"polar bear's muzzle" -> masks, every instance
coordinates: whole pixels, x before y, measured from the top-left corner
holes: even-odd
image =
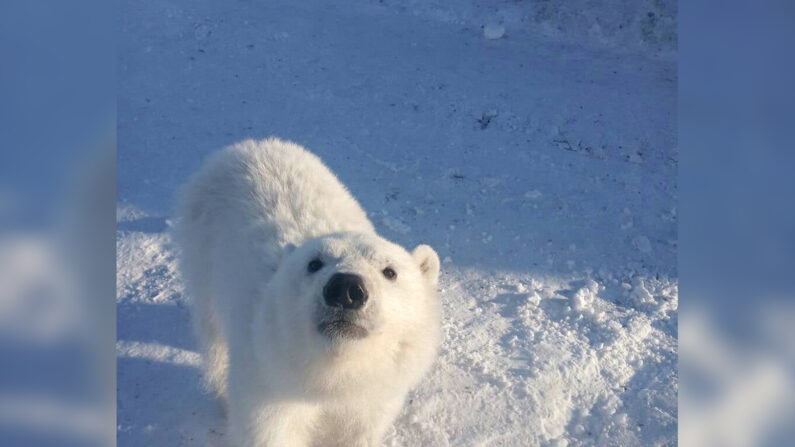
[[[347,310],[357,310],[363,307],[368,298],[368,294],[363,279],[358,275],[347,273],[335,273],[329,280],[323,289],[323,295],[325,303],[331,307],[338,307]]]
[[[371,313],[365,305],[368,299],[368,291],[361,276],[350,273],[335,273],[328,281],[323,289],[323,299],[325,306],[321,309],[318,327],[319,332],[332,339],[346,338],[353,339],[360,339],[367,336]]]

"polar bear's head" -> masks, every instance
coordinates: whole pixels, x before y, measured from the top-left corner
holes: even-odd
[[[439,272],[439,260],[434,250],[426,245],[420,245],[411,254],[399,246],[375,235],[358,233],[335,233],[308,241],[286,256],[274,279],[280,283],[279,288],[290,287],[290,293],[298,302],[292,303],[302,310],[310,326],[319,336],[336,343],[360,339],[424,323],[427,318],[436,316],[430,310],[436,307],[436,288]]]
[[[427,344],[433,350],[437,344],[440,310],[436,289],[440,265],[436,252],[428,245],[420,245],[411,252],[374,234],[352,233],[334,233],[310,240],[286,253],[267,287],[265,303],[255,321],[255,330],[268,353],[264,356],[272,361],[274,357],[299,362],[321,358],[340,364],[346,357],[361,367],[363,357],[374,358],[384,355],[400,356],[400,351],[415,345]]]

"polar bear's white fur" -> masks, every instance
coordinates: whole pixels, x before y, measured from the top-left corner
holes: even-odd
[[[440,340],[440,306],[435,293],[440,264],[435,251],[423,244],[410,252],[378,236],[359,204],[318,158],[297,145],[273,138],[260,141],[247,140],[229,147],[211,157],[183,188],[178,204],[180,264],[192,305],[194,326],[203,349],[207,382],[227,404],[230,432],[236,445],[248,447],[377,446],[400,409],[407,391],[418,382],[434,360]]]

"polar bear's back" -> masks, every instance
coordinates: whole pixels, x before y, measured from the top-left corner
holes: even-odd
[[[272,138],[259,141],[247,140],[228,147],[210,157],[203,167],[188,183],[183,191],[179,213],[185,226],[217,223],[228,219],[237,220],[235,230],[255,233],[259,241],[283,246],[287,244],[298,245],[304,241],[324,234],[341,231],[374,232],[374,228],[359,204],[319,158],[296,144]]]
[[[297,244],[307,239],[334,232],[345,231],[374,232],[374,228],[360,206],[347,189],[323,163],[319,158],[296,144],[273,138],[260,141],[247,140],[228,149],[234,160],[232,164],[238,169],[245,184],[244,189],[250,190],[257,208],[254,212],[258,216],[264,213],[267,220],[274,223],[280,236],[286,242]]]

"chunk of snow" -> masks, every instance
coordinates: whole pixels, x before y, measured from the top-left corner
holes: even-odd
[[[600,285],[594,280],[588,280],[584,286],[577,290],[572,298],[572,304],[574,310],[581,313],[585,312],[589,313],[593,313],[593,305],[598,293],[600,289]]]
[[[647,237],[642,235],[637,235],[632,241],[633,246],[639,251],[646,254],[651,253],[652,250],[650,241]]]
[[[543,194],[539,191],[537,190],[533,190],[525,193],[525,198],[531,200],[536,200],[542,197]]]
[[[484,37],[489,40],[494,40],[499,39],[503,37],[505,33],[505,29],[504,25],[499,24],[495,23],[489,23],[483,28]]]

